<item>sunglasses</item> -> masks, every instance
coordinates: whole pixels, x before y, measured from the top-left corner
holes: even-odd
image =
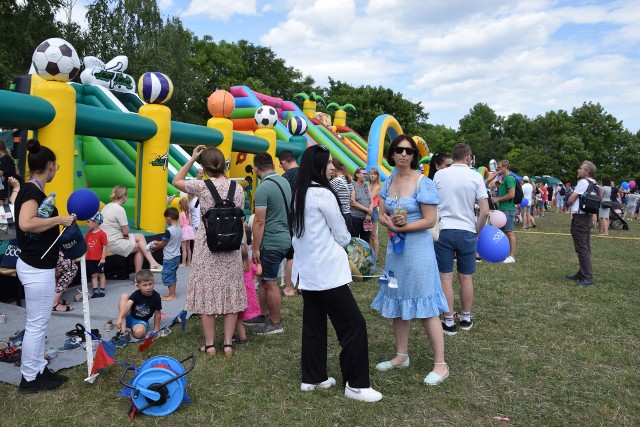
[[[395,147],[394,148],[394,152],[397,154],[401,154],[404,152],[403,151],[408,155],[414,155],[416,151],[415,149],[408,147],[403,147],[397,146]]]

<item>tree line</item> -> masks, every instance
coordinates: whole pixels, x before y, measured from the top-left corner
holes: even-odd
[[[127,73],[136,78],[146,71],[159,71],[168,75],[174,83],[174,94],[170,104],[174,120],[203,124],[209,116],[206,107],[206,99],[213,90],[238,85],[246,85],[259,92],[291,100],[297,92],[316,93],[329,102],[354,105],[356,110],[348,113],[347,125],[366,137],[373,120],[380,114],[391,114],[398,120],[406,133],[423,137],[427,142],[432,153],[450,152],[457,141],[470,143],[476,158],[476,166],[487,165],[490,159],[508,159],[519,174],[557,176],[565,181],[575,179],[575,171],[584,159],[592,160],[598,168],[598,177],[610,176],[615,182],[637,178],[640,173],[640,135],[631,133],[599,104],[587,102],[571,111],[550,111],[533,119],[518,113],[501,118],[487,104],[477,103],[459,120],[459,130],[427,123],[429,114],[421,103],[408,100],[400,93],[381,86],[354,86],[329,77],[327,87],[317,85],[313,78],[290,66],[270,49],[242,40],[235,42],[217,41],[210,35],[198,37],[184,27],[179,17],[162,18],[156,0],[95,0],[87,7],[87,32],[71,19],[71,12],[76,0],[0,0],[0,14],[3,24],[3,36],[0,40],[0,89],[7,89],[15,76],[26,73],[29,68],[33,51],[40,42],[51,37],[62,37],[74,45],[81,58],[88,55],[96,56],[106,62],[118,54],[130,57]],[[56,20],[57,11],[66,12],[64,22]],[[318,105],[318,111],[325,111],[326,106]]]

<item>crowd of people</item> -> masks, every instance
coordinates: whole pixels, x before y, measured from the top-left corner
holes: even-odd
[[[344,247],[355,237],[368,241],[377,256],[384,256],[384,277],[370,307],[390,321],[395,341],[395,354],[374,367],[381,372],[411,366],[408,345],[411,319],[421,320],[433,354],[433,365],[423,380],[426,385],[440,385],[449,375],[443,336],[473,329],[473,279],[477,263],[477,238],[488,219],[490,206],[505,212],[506,223],[502,229],[509,240],[511,251],[505,262],[515,263],[515,226],[518,221],[528,230],[556,203],[556,212],[572,212],[571,230],[581,269],[569,278],[584,286],[594,284],[589,247],[593,217],[583,212],[576,201],[595,177],[595,166],[586,160],[579,169],[576,188],[561,183],[554,188],[533,183],[524,175],[521,191],[531,206],[514,203],[517,186],[521,185],[510,171],[510,163],[504,159],[486,181],[471,166],[474,158],[469,144],[456,144],[451,154],[432,155],[428,177],[418,170],[419,150],[411,136],[399,135],[391,144],[385,157],[395,172],[382,183],[378,169],[357,168],[352,179],[344,165],[319,144],[305,149],[299,164],[291,151],[280,152],[279,161],[285,173],[279,176],[270,153],[256,154],[253,165],[260,182],[253,196],[255,215],[244,245],[232,251],[210,251],[200,217],[215,205],[216,194],[229,194],[237,208],[245,208],[245,191],[226,175],[226,161],[220,149],[198,146],[174,178],[172,184],[184,194],[177,209],[169,206],[163,214],[168,228],[160,238],[147,244],[144,235],[131,233],[123,206],[128,198],[126,186],[114,186],[110,203],[88,221],[87,262],[95,299],[105,294],[104,264],[108,253],[134,257],[136,292],[120,296],[117,326],[120,335],[129,332],[137,339],[159,329],[162,301],[176,300],[178,267],[190,266],[185,292],[185,309],[200,316],[203,331],[202,354],[216,355],[216,316],[222,316],[222,352],[229,357],[234,354],[234,345],[248,343],[245,325],[255,325],[254,334],[268,335],[285,332],[281,311],[281,291],[277,283],[281,263],[287,264],[284,296],[302,295],[301,391],[331,388],[337,383],[327,370],[327,318],[331,321],[341,347],[340,364],[345,397],[372,403],[383,398],[370,384],[367,324],[349,288],[352,277]],[[48,369],[44,358],[44,336],[51,311],[68,311],[68,304],[59,296],[65,289],[55,288],[56,274],[63,270],[55,242],[61,226],[72,225],[74,216],[59,216],[55,208],[48,218],[40,218],[36,211],[46,197],[45,186],[56,177],[56,154],[33,139],[27,144],[30,179],[21,186],[8,180],[14,198],[21,255],[16,269],[24,286],[27,303],[27,324],[23,343],[20,391],[31,392],[56,388],[67,378]],[[600,187],[603,202],[626,201],[625,212],[637,215],[637,193],[617,190],[607,177]],[[378,224],[386,228],[391,235],[384,254],[379,254]],[[455,316],[454,259],[460,286],[461,315]],[[162,296],[155,291],[153,272],[160,272],[168,293]],[[187,174],[197,160],[203,166],[199,179],[187,180]],[[603,210],[599,214],[601,233],[607,235],[607,216]],[[158,265],[150,252],[163,249],[163,266]],[[440,231],[436,241],[429,231],[435,227]],[[55,248],[42,257],[49,245]],[[145,258],[150,269],[142,269]],[[499,176],[500,185],[491,189]],[[38,233],[38,240],[26,235]]]

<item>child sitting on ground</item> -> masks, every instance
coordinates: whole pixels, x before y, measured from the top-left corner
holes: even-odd
[[[163,247],[162,284],[168,287],[169,293],[162,296],[162,300],[167,301],[176,300],[176,292],[177,272],[180,262],[180,254],[182,234],[181,227],[179,223],[179,211],[175,208],[171,207],[166,209],[164,213],[165,221],[168,226],[161,240],[152,242],[148,248],[152,251]]]
[[[191,252],[191,241],[195,239],[195,232],[193,226],[192,228],[189,201],[187,197],[182,197],[179,202],[180,211],[179,216],[179,222],[181,226],[182,236],[181,240],[182,258],[181,266],[190,266],[192,257]]]
[[[137,340],[146,336],[149,330],[149,320],[153,315],[154,319],[153,332],[157,332],[160,328],[162,304],[160,296],[154,289],[154,278],[153,273],[146,269],[142,269],[135,274],[135,285],[137,289],[130,295],[126,294],[122,294],[118,305],[119,313],[116,326],[120,334],[126,334],[129,329]]]
[[[237,344],[246,344],[247,342],[246,332],[243,321],[260,315],[260,309],[256,294],[255,277],[262,274],[262,269],[260,264],[256,265],[249,259],[247,245],[243,243],[241,246],[241,251],[243,263],[243,274],[247,298],[247,308],[238,314],[236,326],[236,336],[234,336],[234,342]]]
[[[103,217],[101,213],[97,213],[96,215],[87,221],[88,232],[85,237],[87,245],[87,251],[85,256],[87,273],[91,278],[93,293],[92,298],[99,298],[105,296],[106,278],[104,272],[104,267],[106,259],[108,241],[106,233],[99,228],[103,221]]]

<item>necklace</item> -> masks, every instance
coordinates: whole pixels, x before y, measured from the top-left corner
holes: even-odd
[[[44,194],[44,189],[42,185],[36,178],[32,177],[31,177],[28,179],[38,186],[38,187]]]

